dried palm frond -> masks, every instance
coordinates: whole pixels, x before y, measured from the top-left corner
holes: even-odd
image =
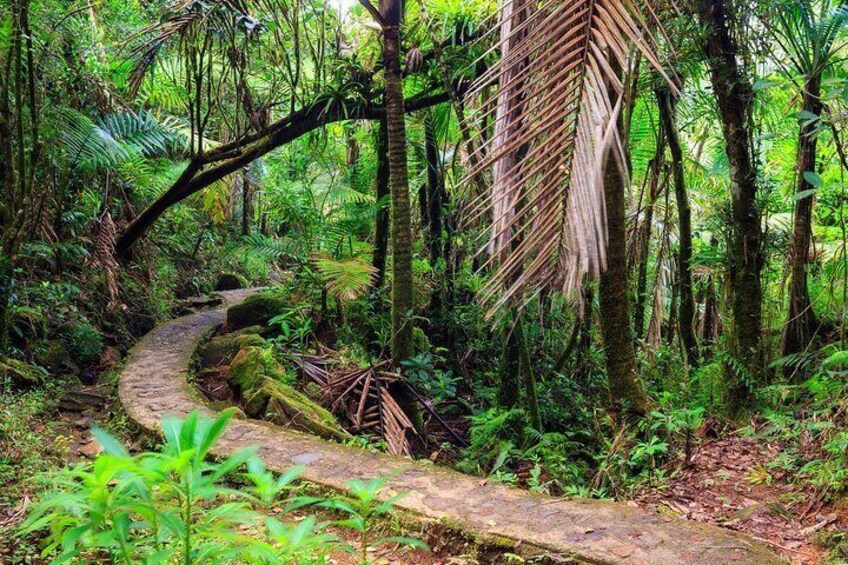
[[[395,455],[410,455],[412,450],[410,439],[416,435],[415,428],[389,390],[388,385],[405,378],[389,370],[389,361],[383,361],[365,368],[349,369],[341,367],[336,353],[327,349],[317,355],[301,355],[293,356],[303,374],[321,387],[324,399],[323,403],[336,416],[347,422],[348,429],[354,433],[371,432],[385,440],[388,453]]]
[[[104,270],[109,298],[107,309],[111,312],[116,311],[120,305],[117,273],[119,265],[115,256],[115,244],[117,233],[117,227],[108,210],[105,210],[101,216],[94,251],[95,262]]]
[[[478,148],[480,169],[468,171],[468,180],[485,168],[492,170],[492,186],[487,202],[479,204],[478,214],[492,213],[489,246],[490,261],[498,265],[493,277],[489,280],[485,295],[499,307],[530,292],[545,288],[570,292],[577,291],[584,274],[597,277],[605,266],[606,223],[602,171],[610,158],[624,171],[624,150],[617,125],[624,92],[619,70],[628,67],[631,52],[636,48],[653,67],[663,72],[649,24],[660,30],[654,11],[642,0],[500,0],[499,39],[488,53],[499,51],[500,57],[466,94],[467,104],[478,109],[481,121],[494,114],[494,135]],[[483,95],[496,85],[495,94]]]

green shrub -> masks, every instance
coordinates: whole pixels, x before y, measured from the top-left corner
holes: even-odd
[[[313,497],[297,496],[292,485],[300,470],[296,467],[277,477],[268,471],[251,450],[241,451],[219,462],[206,461],[208,453],[223,434],[235,411],[230,409],[213,420],[202,419],[196,411],[183,420],[168,417],[160,424],[165,440],[161,452],[131,455],[118,440],[98,428],[93,433],[105,450],[93,463],[84,463],[57,473],[50,479],[51,491],[34,505],[18,536],[44,535],[42,555],[57,563],[73,562],[148,563],[216,564],[325,563],[331,551],[357,552],[364,556],[379,543],[402,542],[411,545],[421,543],[400,538],[372,539],[373,518],[391,511],[395,499],[377,501],[385,480],[351,483],[353,501],[340,498],[329,501]],[[282,508],[283,514],[317,503],[342,512],[347,517],[332,524],[356,532],[364,546],[354,549],[328,533],[315,515],[287,522],[271,512]],[[244,468],[245,489],[234,489],[228,483]]]
[[[88,321],[83,319],[66,324],[64,328],[64,333],[68,342],[69,349],[69,353],[84,364],[88,364],[97,360],[104,346],[102,333]]]

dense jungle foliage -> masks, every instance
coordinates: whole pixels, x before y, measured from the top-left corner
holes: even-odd
[[[837,0],[540,1],[350,0],[0,0],[0,547],[0,562],[31,562],[35,555],[88,562],[107,553],[112,562],[199,562],[218,551],[218,562],[318,562],[327,558],[326,533],[313,516],[297,523],[268,517],[267,536],[236,538],[225,558],[214,532],[239,530],[292,493],[291,511],[333,511],[357,537],[356,561],[371,561],[370,545],[421,543],[375,533],[372,522],[392,509],[376,502],[380,482],[354,484],[355,502],[308,497],[290,485],[297,472],[277,480],[249,454],[204,468],[203,457],[227,421],[175,421],[159,456],[145,448],[113,396],[123,356],[154,325],[201,307],[194,297],[236,288],[269,287],[247,319],[220,331],[252,329],[257,334],[198,370],[199,389],[229,369],[227,396],[210,400],[251,411],[235,371],[259,371],[332,412],[332,438],[367,449],[426,459],[495,481],[551,495],[642,500],[681,482],[716,445],[772,446],[742,461],[737,482],[763,489],[781,484],[780,516],[819,548],[807,563],[848,560],[848,184],[848,50],[848,3]],[[144,475],[132,515],[110,514],[86,531],[72,529],[99,511],[96,499],[121,473]],[[188,485],[207,490],[203,504],[221,514],[191,515],[191,504],[162,494],[164,509],[142,494],[163,489],[184,497]],[[370,382],[385,381],[394,417],[367,410]],[[85,454],[75,443],[94,423],[105,454]],[[188,456],[175,446],[182,426],[199,427]],[[98,399],[70,424],[66,416],[84,395]],[[178,474],[151,479],[151,466],[173,464]],[[709,519],[686,516],[721,523],[740,518],[718,508]],[[331,383],[355,383],[341,395]],[[142,529],[158,516],[169,524]]]

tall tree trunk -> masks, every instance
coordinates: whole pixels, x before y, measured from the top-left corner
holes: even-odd
[[[429,311],[431,336],[441,346],[449,346],[449,330],[445,312],[445,295],[447,291],[449,268],[444,259],[444,248],[447,240],[443,235],[444,222],[443,222],[446,194],[436,135],[434,118],[431,111],[424,116],[425,144],[425,156],[427,171],[427,218],[428,222],[427,237],[430,264],[434,273],[439,273],[430,295]],[[441,276],[443,268],[445,276]]]
[[[401,64],[401,46],[400,29],[403,11],[402,0],[381,0],[379,13],[383,35],[383,51],[385,82],[385,97],[391,214],[392,278],[391,305],[391,357],[394,364],[398,365],[413,356],[413,322],[412,318],[413,298],[411,209],[408,177],[403,83]],[[404,382],[398,382],[390,386],[390,390],[419,433],[423,432],[424,424],[416,399]]]
[[[789,307],[787,320],[782,338],[782,355],[788,355],[805,351],[817,328],[818,324],[809,296],[807,273],[808,257],[812,234],[812,213],[814,198],[811,191],[806,196],[801,193],[816,189],[808,180],[804,173],[815,173],[817,149],[817,122],[810,123],[807,119],[802,125],[798,136],[797,184],[792,245],[790,255],[791,275]],[[821,77],[817,75],[806,80],[802,100],[802,110],[818,116],[822,110],[822,103],[820,97]],[[788,370],[795,371],[794,366]]]
[[[242,207],[241,230],[241,235],[246,236],[250,234],[250,221],[252,214],[252,193],[250,179],[247,170],[242,171]]]
[[[386,261],[388,250],[390,220],[389,207],[383,206],[377,212],[375,222],[375,237],[372,264],[376,270],[372,291],[380,290],[384,282]],[[388,141],[386,120],[382,119],[378,123],[376,134],[376,140],[377,166],[375,178],[376,198],[380,203],[390,195],[389,182]]]
[[[443,208],[443,199],[444,187],[433,115],[428,112],[424,119],[425,139],[425,154],[427,166],[427,196],[428,210],[427,214],[428,224],[428,243],[431,266],[435,267],[442,254]]]
[[[600,316],[611,405],[615,409],[622,409],[626,412],[642,414],[647,411],[648,399],[637,372],[636,353],[633,335],[633,322],[629,297],[627,239],[626,198],[625,194],[627,179],[623,169],[626,165],[618,162],[615,155],[611,153],[606,156],[603,175],[603,187],[606,206],[607,232],[606,257],[607,266],[600,278]],[[622,71],[615,56],[609,58],[611,68],[621,76]],[[619,115],[616,126],[620,135],[625,136],[623,116]],[[612,100],[619,96],[610,85],[609,92]]]
[[[681,339],[689,366],[695,369],[699,364],[699,353],[694,324],[695,314],[695,305],[691,271],[692,243],[691,212],[685,181],[682,150],[675,115],[677,98],[664,83],[656,91],[660,118],[672,159],[671,163],[679,225],[679,244],[677,261],[679,301],[678,319]]]
[[[649,165],[649,188],[642,220],[639,226],[637,254],[635,258],[637,277],[634,309],[634,325],[635,335],[638,341],[644,336],[645,328],[645,309],[647,298],[647,285],[648,261],[653,224],[653,216],[656,202],[665,187],[664,179],[661,179],[665,152],[665,137],[661,128],[657,136],[655,154]]]
[[[607,214],[608,239],[607,244],[607,268],[602,274],[600,280],[600,313],[609,388],[612,403],[636,414],[643,414],[647,409],[648,399],[643,387],[637,376],[637,369],[628,291],[626,238],[625,181],[618,165],[611,156],[607,161],[603,177]]]
[[[391,200],[392,291],[392,329],[391,350],[392,358],[397,364],[412,357],[412,339],[413,323],[410,316],[413,304],[412,253],[412,238],[406,143],[404,104],[400,63],[400,36],[399,19],[384,27],[384,50],[386,85],[385,89]]]
[[[732,354],[741,361],[754,378],[763,374],[761,342],[762,308],[762,291],[760,276],[763,263],[761,245],[761,215],[757,201],[757,175],[750,118],[754,95],[749,79],[739,65],[737,43],[730,33],[728,19],[732,9],[732,0],[698,0],[698,16],[706,31],[703,48],[709,65],[712,85],[721,119],[731,177],[732,229],[729,245],[729,274],[733,315]],[[728,369],[730,410],[733,414],[751,399],[749,380]]]

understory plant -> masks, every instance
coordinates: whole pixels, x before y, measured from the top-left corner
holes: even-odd
[[[92,432],[104,450],[93,463],[82,463],[48,477],[49,492],[34,505],[18,536],[42,535],[42,555],[55,563],[105,562],[126,564],[275,563],[326,563],[331,553],[358,551],[325,530],[329,524],[355,531],[365,545],[375,517],[391,512],[394,500],[376,501],[384,480],[352,484],[354,499],[349,505],[340,498],[332,501],[300,495],[293,483],[302,469],[295,467],[278,476],[268,471],[252,449],[240,451],[220,461],[206,461],[211,449],[223,434],[235,412],[229,409],[213,420],[203,418],[195,411],[184,419],[166,418],[160,423],[165,441],[160,451],[131,455],[121,442],[100,428]],[[319,521],[318,515],[294,516],[290,513],[316,503],[351,515],[337,522]],[[393,541],[412,545],[420,542],[392,537]],[[359,549],[366,562],[368,546]],[[238,482],[243,488],[230,486]]]

